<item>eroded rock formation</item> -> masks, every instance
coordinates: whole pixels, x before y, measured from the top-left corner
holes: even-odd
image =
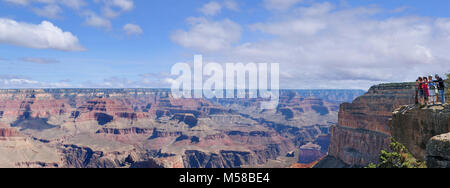
[[[216,100],[194,99],[176,99],[172,97],[169,90],[159,89],[32,89],[28,90],[0,90],[0,126],[0,161],[0,167],[38,167],[53,168],[57,167],[90,168],[162,167],[169,168],[192,167],[263,167],[270,162],[273,167],[287,167],[298,162],[295,157],[286,157],[288,153],[294,153],[306,163],[317,160],[323,156],[328,147],[330,125],[336,123],[338,106],[340,102],[353,100],[361,91],[345,90],[318,90],[310,91],[294,90],[282,91],[279,108],[271,111],[265,111],[258,108],[261,99],[226,99]]]
[[[331,138],[329,152],[328,156],[315,167],[360,167],[368,165],[370,163],[377,163],[380,151],[388,148],[390,143],[391,131],[388,125],[388,121],[392,116],[392,112],[397,108],[403,105],[414,104],[415,88],[415,83],[401,83],[397,84],[383,84],[374,86],[364,95],[358,98],[351,103],[345,103],[340,106],[338,121],[337,125],[332,127],[331,132]]]

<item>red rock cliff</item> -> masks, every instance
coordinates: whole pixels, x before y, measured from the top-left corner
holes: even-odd
[[[402,105],[414,103],[415,85],[411,83],[404,83],[400,84],[383,84],[374,86],[364,95],[358,98],[352,103],[343,103],[340,108],[338,124],[332,128],[332,132],[328,157],[324,159],[338,161],[346,166],[357,167],[365,166],[371,163],[376,163],[381,150],[388,148],[390,141],[390,130],[388,124],[389,119],[392,117],[392,112],[397,108]],[[331,163],[323,160],[317,167],[326,167]]]

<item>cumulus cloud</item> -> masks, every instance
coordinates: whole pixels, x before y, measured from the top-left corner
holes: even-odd
[[[31,24],[22,22],[18,22],[12,19],[0,18],[0,43],[4,43],[19,46],[31,48],[42,49],[53,49],[65,51],[79,51],[86,50],[78,43],[78,38],[71,33],[70,32],[66,32],[54,25],[50,22],[44,21],[39,24]]]
[[[386,82],[395,82],[414,81],[419,75],[423,76],[438,73],[448,73],[450,58],[447,53],[450,48],[450,18],[435,18],[415,16],[401,16],[397,14],[389,15],[391,11],[372,6],[364,7],[341,7],[327,2],[308,5],[300,5],[285,12],[274,13],[273,17],[264,22],[249,24],[249,34],[262,33],[265,37],[254,41],[231,45],[233,43],[214,43],[210,46],[227,46],[227,48],[216,47],[208,49],[208,42],[215,41],[216,38],[223,39],[228,37],[218,37],[234,32],[230,27],[225,27],[221,30],[214,27],[221,32],[213,31],[211,35],[201,33],[211,26],[220,22],[214,21],[195,22],[189,31],[180,31],[171,37],[176,42],[187,48],[204,50],[204,55],[221,62],[255,62],[280,63],[281,77],[281,88],[349,88],[368,89],[371,85]],[[215,33],[225,33],[216,37]],[[234,43],[240,42],[236,36]]]
[[[130,11],[134,9],[134,1],[132,0],[94,0],[95,3],[100,5],[101,7],[101,15],[89,10],[85,11],[83,15],[85,16],[85,23],[86,25],[95,27],[99,28],[103,28],[107,30],[111,30],[112,26],[111,20],[118,17],[124,13]]]
[[[232,45],[240,40],[241,36],[242,29],[240,25],[228,19],[220,21],[211,21],[207,19],[203,18],[189,18],[188,23],[192,26],[188,31],[180,30],[177,31],[172,34],[171,39],[175,42],[185,47],[194,49],[202,51],[216,51],[226,49],[231,47]]]
[[[111,20],[118,17],[125,12],[126,12],[130,11],[134,9],[134,1],[132,0],[94,0],[95,3],[99,5],[101,10],[101,14],[97,14],[97,13],[90,10],[88,10],[84,11],[82,15],[85,17],[85,24],[89,26],[100,28],[105,28],[103,29],[109,30],[113,27],[112,26]]]
[[[127,35],[141,35],[143,32],[142,28],[138,25],[132,24],[127,24],[123,26],[123,29]]]
[[[337,9],[328,2],[300,8],[291,16],[280,20],[254,24],[251,28],[258,31],[272,35],[275,39],[262,42],[248,43],[236,47],[232,53],[249,60],[268,60],[281,63],[282,70],[298,76],[292,79],[297,81],[287,87],[306,86],[312,88],[319,86],[346,88],[352,87],[367,88],[374,83],[398,81],[414,81],[418,74],[426,75],[438,72],[447,71],[449,58],[445,49],[450,49],[450,29],[447,24],[450,23],[449,19],[436,19],[414,16],[389,17],[382,19],[376,17],[385,11],[375,7],[364,7],[345,9]]]

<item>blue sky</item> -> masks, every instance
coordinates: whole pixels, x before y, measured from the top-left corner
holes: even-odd
[[[443,74],[450,69],[447,52],[450,47],[450,2],[445,0],[378,0],[337,0],[333,1],[301,0],[151,0],[0,0],[0,88],[56,87],[169,87],[168,76],[172,65],[178,62],[191,62],[195,54],[202,54],[207,61],[224,62],[276,62],[281,64],[282,88],[350,88],[367,89],[370,85],[385,82],[413,81],[417,76],[438,73]]]

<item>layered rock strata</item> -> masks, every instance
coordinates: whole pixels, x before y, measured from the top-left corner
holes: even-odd
[[[31,89],[29,90],[0,90],[0,126],[0,167],[56,167],[91,168],[164,167],[169,168],[192,167],[224,167],[228,168],[245,167],[286,167],[298,162],[310,162],[322,157],[327,149],[329,141],[329,126],[336,122],[339,102],[352,100],[362,91],[346,90],[316,90],[312,91],[294,90],[282,91],[279,107],[271,112],[258,109],[260,99],[234,99],[216,100],[194,99],[176,99],[172,97],[169,90],[161,89]],[[290,153],[295,153],[296,157],[285,157]]]
[[[390,143],[391,131],[388,125],[388,121],[392,116],[392,112],[397,108],[403,105],[414,104],[415,88],[415,83],[400,83],[396,84],[382,84],[371,87],[367,93],[350,103],[343,103],[340,107],[338,121],[337,125],[331,128],[331,138],[329,152],[327,157],[315,167],[362,167],[372,163],[377,163],[380,151],[384,149],[388,149]]]

